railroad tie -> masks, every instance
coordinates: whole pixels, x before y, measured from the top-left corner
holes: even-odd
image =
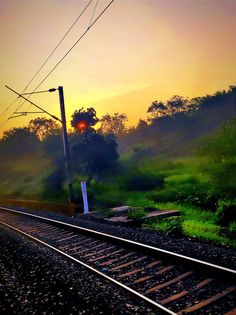
[[[173,279],[158,285],[147,290],[145,294],[149,294],[149,293],[157,291],[167,287],[172,284],[177,282],[191,275],[192,273],[193,275],[193,271],[190,271],[180,275]]]
[[[236,315],[236,308],[233,309],[225,314],[226,315]]]
[[[137,259],[131,261],[117,266],[110,269],[110,271],[114,271],[119,270],[123,268],[127,267],[137,262],[139,262],[147,258],[147,256],[142,256],[144,257],[141,257]]]
[[[145,267],[138,269],[132,270],[134,271],[127,272],[118,276],[120,278],[128,277],[128,276],[144,271],[146,269],[148,269],[160,263],[161,261],[159,260],[157,261],[153,261],[155,262],[150,263]]]
[[[124,249],[120,249],[116,251],[111,253],[105,254],[105,255],[90,259],[89,261],[92,262],[98,261],[104,259],[115,255],[123,251],[124,251]],[[102,251],[98,252],[99,253]]]
[[[208,278],[203,281],[199,283],[192,289],[187,291],[188,290],[184,290],[174,295],[172,295],[167,298],[160,301],[161,304],[164,305],[168,303],[170,303],[179,299],[187,295],[192,293],[205,286],[214,280],[212,279],[214,278]]]
[[[114,262],[128,257],[134,254],[133,252],[127,254],[123,256],[122,256],[112,259],[109,260],[105,262],[98,264],[101,266],[106,266]]]
[[[144,282],[152,278],[153,278],[157,275],[159,275],[165,273],[165,272],[170,270],[174,268],[174,265],[173,265],[163,268],[154,274],[152,275],[140,278],[134,281],[133,284],[136,284]]]
[[[202,308],[211,304],[229,294],[236,290],[236,287],[232,286],[221,292],[211,297],[196,304],[189,307],[184,310],[182,310],[176,314],[179,314],[177,315],[189,314],[193,312],[197,311]]]

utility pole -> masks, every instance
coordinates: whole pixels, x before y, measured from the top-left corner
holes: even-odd
[[[58,90],[53,88],[46,91],[33,92],[31,93],[20,94],[11,88],[5,85],[6,89],[7,88],[32,105],[36,107],[41,111],[40,113],[44,112],[54,119],[61,122],[62,124],[62,128],[63,144],[64,150],[65,164],[67,176],[68,190],[68,199],[69,203],[73,202],[72,176],[71,165],[70,153],[68,137],[66,125],[66,118],[65,111],[64,98],[63,87],[61,86],[58,87],[60,104],[61,115],[61,119],[58,118],[31,101],[23,96],[24,95],[30,94],[31,95],[35,93],[52,92],[56,92],[54,91]],[[32,112],[16,112],[17,116],[11,117],[9,118],[14,118],[19,116],[26,115]]]
[[[64,96],[63,87],[61,86],[58,87],[60,104],[61,116],[62,127],[63,145],[64,149],[65,165],[67,174],[68,190],[68,196],[69,202],[70,204],[73,200],[72,178],[71,171],[71,161],[70,156],[69,143],[67,131],[66,122],[65,108],[64,101]]]

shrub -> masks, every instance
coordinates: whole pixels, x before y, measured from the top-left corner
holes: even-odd
[[[217,211],[218,219],[218,224],[220,224],[222,226],[229,226],[231,222],[236,222],[236,205],[235,201],[229,200],[219,200],[218,203]]]
[[[65,175],[64,174],[63,170],[59,168],[57,168],[46,178],[44,179],[42,193],[42,197],[45,199],[55,199],[60,198],[61,195],[63,195],[63,183]]]
[[[148,212],[143,209],[138,209],[138,208],[136,209],[131,209],[129,210],[127,215],[128,219],[135,219],[133,220],[139,219],[143,217],[147,216]]]
[[[234,222],[230,224],[228,234],[231,239],[236,239],[236,222]]]
[[[215,224],[208,222],[202,222],[195,220],[185,220],[183,224],[183,230],[185,235],[193,236],[201,238],[219,242],[224,243],[226,242],[226,239],[222,236],[220,236],[221,228]]]
[[[152,229],[176,236],[178,236],[182,235],[182,220],[180,217],[176,216],[172,216],[172,217],[160,220],[161,219],[156,220],[146,225],[148,227]]]
[[[156,176],[157,175],[144,174],[138,172],[134,174],[130,174],[125,178],[124,179],[125,184],[124,182],[125,189],[129,190],[130,191],[144,191],[153,190],[153,189],[158,187],[159,188],[163,187],[164,183],[164,176],[160,175]]]

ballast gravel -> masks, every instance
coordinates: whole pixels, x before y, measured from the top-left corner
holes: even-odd
[[[144,303],[140,301],[136,298],[104,280],[96,276],[83,267],[73,263],[60,255],[55,254],[45,247],[39,245],[9,229],[0,225],[0,315],[56,315],[109,314],[159,314]]]
[[[86,228],[113,235],[135,241],[180,254],[215,264],[236,270],[236,250],[224,244],[217,244],[213,242],[199,239],[192,237],[178,237],[167,235],[154,231],[148,230],[138,227],[130,227],[114,225],[101,220],[98,220],[91,215],[86,216],[84,215],[79,215],[72,217],[55,213],[50,213],[43,211],[27,211],[27,210],[15,207],[16,210],[28,212],[47,217],[52,219],[59,220]]]

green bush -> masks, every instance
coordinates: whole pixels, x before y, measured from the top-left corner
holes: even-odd
[[[127,176],[123,178],[124,184],[124,188],[129,191],[148,191],[158,187],[159,188],[163,187],[164,183],[164,176],[160,175],[156,176],[157,175],[146,174],[136,171],[135,173],[131,173],[127,175]]]
[[[132,219],[134,220],[139,219],[143,217],[147,216],[148,212],[143,209],[130,209],[129,208],[128,213],[127,215],[128,219]]]
[[[218,201],[217,211],[218,219],[218,224],[220,224],[222,226],[229,226],[231,223],[236,222],[236,202],[231,200],[228,200],[222,199]]]
[[[195,220],[187,220],[183,222],[183,230],[185,235],[194,236],[199,238],[206,239],[222,243],[228,243],[228,241],[225,237],[221,236],[221,229],[218,225],[208,222],[202,222]]]
[[[230,224],[228,234],[231,239],[236,239],[236,222],[234,222]]]
[[[145,225],[146,227],[169,234],[176,236],[178,236],[182,235],[182,221],[181,217],[175,216],[168,218],[160,220],[161,219],[154,220],[151,222]]]

